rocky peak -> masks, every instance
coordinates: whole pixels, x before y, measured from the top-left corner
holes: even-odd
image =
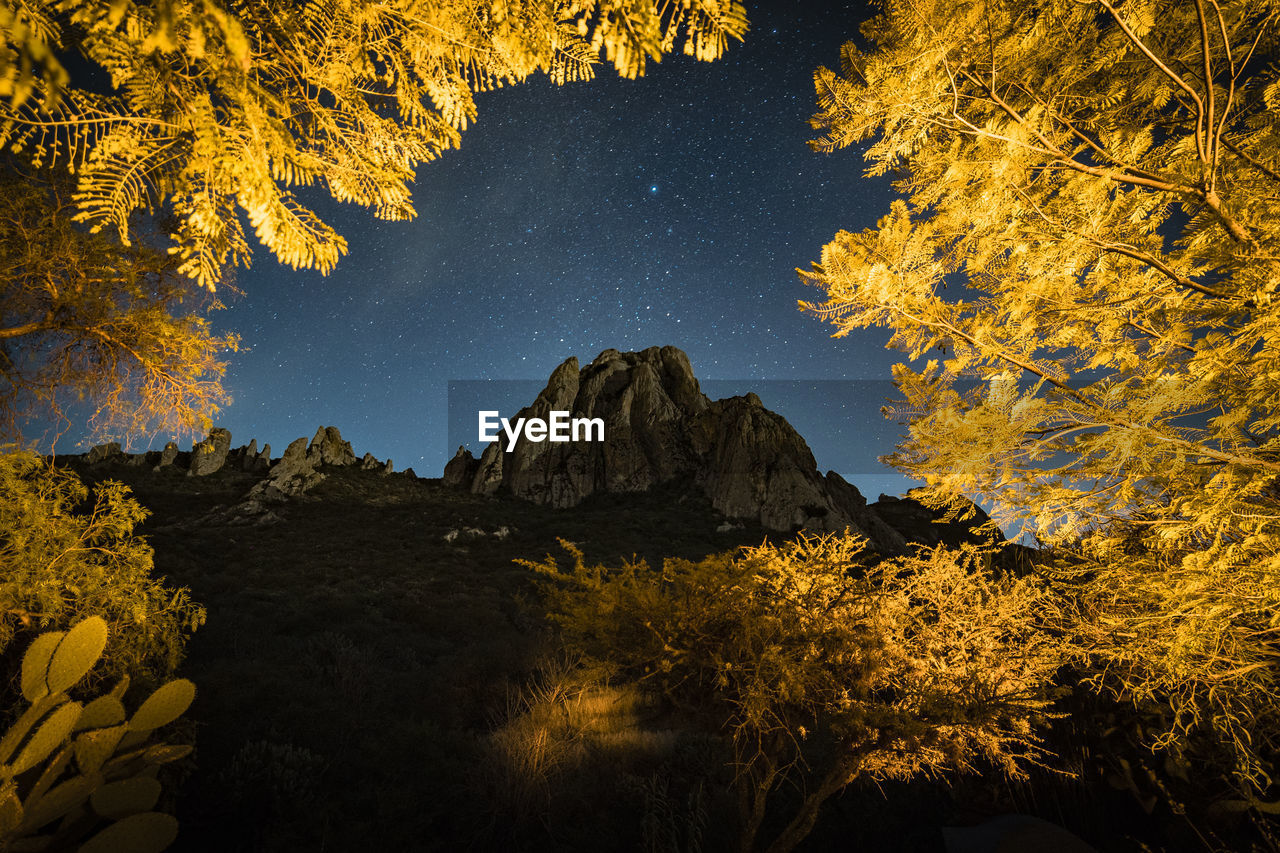
[[[350,442],[343,440],[338,428],[333,426],[319,427],[307,450],[307,455],[313,460],[313,464],[320,465],[346,466],[356,464],[357,460]]]
[[[604,423],[604,442],[534,442],[521,435],[508,452],[506,435],[486,447],[478,463],[462,448],[446,468],[446,479],[480,493],[502,492],[556,507],[572,507],[594,492],[638,492],[677,478],[688,478],[729,518],[750,518],[772,529],[789,531],[799,527],[823,531],[851,529],[868,537],[881,553],[898,553],[905,548],[905,539],[871,512],[857,489],[835,475],[820,476],[810,448],[783,417],[767,409],[755,393],[711,402],[701,391],[686,353],[667,345],[637,352],[603,351],[585,369],[572,357],[557,367],[534,402],[509,419],[549,418],[551,411],[569,411],[572,417],[600,418]]]

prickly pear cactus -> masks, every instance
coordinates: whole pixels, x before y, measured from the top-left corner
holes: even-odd
[[[101,656],[107,637],[107,624],[99,617],[89,617],[65,632],[42,633],[29,647],[22,662],[21,691],[30,706],[0,740],[0,851],[18,853],[49,853],[77,848],[83,853],[152,853],[168,846],[177,835],[177,822],[173,817],[153,810],[162,789],[155,777],[159,765],[189,755],[191,747],[147,743],[152,731],[173,721],[187,709],[195,696],[195,686],[184,678],[162,685],[129,717],[121,700],[128,686],[127,677],[106,694],[84,704],[69,699],[67,692],[89,672]]]

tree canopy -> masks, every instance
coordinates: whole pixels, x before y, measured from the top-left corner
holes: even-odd
[[[1104,664],[1099,677],[1130,697],[1171,702],[1170,735],[1202,727],[1228,733],[1238,752],[1237,780],[1264,787],[1270,780],[1257,759],[1274,741],[1272,650],[1280,593],[1280,313],[1280,82],[1276,75],[1280,5],[1269,0],[987,2],[983,0],[892,0],[862,31],[872,49],[845,45],[839,71],[817,70],[819,151],[862,145],[871,174],[894,174],[901,197],[872,230],[838,233],[803,279],[825,290],[825,299],[800,305],[844,333],[881,325],[916,365],[894,368],[909,433],[889,462],[926,482],[935,502],[963,493],[989,501],[1001,522],[1028,524],[1045,542],[1074,549],[1082,593],[1099,618],[1088,638]]]
[[[197,299],[190,282],[212,291],[253,254],[248,231],[283,264],[328,273],[346,250],[346,241],[310,208],[320,190],[391,220],[411,219],[414,168],[459,144],[461,132],[476,118],[475,94],[544,73],[556,84],[591,78],[602,56],[621,76],[633,78],[677,47],[700,60],[714,60],[747,29],[743,8],[734,0],[536,0],[532,2],[477,0],[199,0],[75,0],[58,4],[22,0],[0,7],[0,145],[23,176],[0,187],[0,251],[5,277],[0,300],[0,436],[17,437],[19,421],[36,414],[64,415],[63,398],[92,398],[90,417],[100,437],[204,428],[226,398],[218,354],[237,345],[235,335],[213,335],[202,314],[217,301]]]
[[[130,215],[139,210],[168,210],[177,221],[168,237],[184,274],[213,289],[227,264],[248,263],[251,251],[244,219],[258,240],[284,264],[328,272],[346,250],[346,242],[296,194],[300,188],[322,186],[334,200],[371,207],[379,218],[402,221],[415,215],[409,192],[415,166],[457,146],[462,132],[476,117],[475,93],[524,80],[540,70],[558,84],[591,77],[601,54],[623,77],[636,77],[683,39],[683,51],[702,60],[713,60],[747,28],[743,8],[734,0],[497,0],[313,0],[300,4],[283,0],[164,0],[150,4],[124,0],[76,0],[55,4],[20,0],[0,13],[0,143],[39,163],[68,164],[77,173],[80,217],[98,229],[109,225],[126,244],[130,238]],[[62,51],[71,51],[102,80],[71,78]]]

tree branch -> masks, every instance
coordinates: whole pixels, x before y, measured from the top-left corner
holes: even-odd
[[[1208,154],[1205,164],[1208,171],[1204,181],[1207,191],[1214,191],[1216,184],[1216,169],[1218,161],[1215,121],[1215,99],[1208,29],[1203,0],[1195,0],[1195,4],[1201,44],[1202,71],[1206,94],[1205,96],[1206,106],[1202,132],[1206,138]]]
[[[1100,5],[1107,9],[1120,28],[1133,44],[1158,68],[1172,81],[1192,98],[1197,107],[1197,130],[1195,138],[1198,153],[1202,162],[1207,162],[1201,135],[1205,112],[1205,106],[1199,94],[1184,80],[1155,55],[1120,17],[1113,6],[1106,0],[1099,0]]]
[[[53,312],[48,312],[42,319],[34,321],[18,326],[0,329],[0,340],[5,340],[23,336],[28,334],[53,328]]]
[[[1220,140],[1224,147],[1275,181],[1280,182],[1280,173],[1270,168],[1236,145],[1224,137]]]

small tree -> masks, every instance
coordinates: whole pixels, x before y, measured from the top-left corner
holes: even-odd
[[[111,630],[99,673],[100,677],[141,676],[157,681],[172,675],[182,656],[186,635],[205,622],[205,609],[191,602],[186,588],[167,588],[153,575],[152,548],[132,530],[147,514],[118,482],[98,485],[92,495],[73,473],[56,467],[30,452],[0,452],[0,587],[0,658],[4,663],[0,686],[10,687],[19,662],[15,650],[42,630],[64,630],[89,616],[101,616]]]
[[[639,562],[612,568],[585,565],[580,551],[563,542],[574,562],[566,571],[551,556],[541,563],[524,563],[543,574],[550,613],[567,647],[617,677],[636,680],[697,720],[732,739],[736,754],[743,851],[755,850],[770,800],[787,778],[809,776],[801,805],[766,849],[774,853],[791,850],[812,830],[823,802],[853,782],[972,770],[984,759],[1014,778],[1041,755],[1034,724],[1046,715],[1046,690],[1062,656],[1040,621],[1048,600],[1035,582],[992,575],[984,552],[972,547],[870,565],[862,541],[847,535],[806,538],[781,546],[765,545],[694,562],[667,559],[660,573]]]

